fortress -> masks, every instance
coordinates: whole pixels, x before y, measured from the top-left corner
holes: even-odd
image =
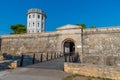
[[[30,53],[49,53],[49,52],[62,54],[69,53],[79,53],[80,61],[81,62],[77,64],[75,63],[64,63],[64,70],[65,72],[81,74],[82,75],[98,77],[104,77],[111,78],[116,80],[120,80],[120,34],[120,26],[115,27],[111,28],[102,28],[86,29],[82,29],[82,27],[81,26],[71,25],[70,24],[57,28],[55,32],[45,32],[45,25],[46,15],[42,10],[38,9],[29,9],[27,13],[27,33],[25,34],[5,35],[1,36],[0,41],[0,49],[2,53],[17,55],[20,55],[25,53],[29,54]]]
[[[55,32],[45,32],[45,21],[46,17],[45,13],[41,10],[37,9],[30,9],[27,14],[27,33],[25,34],[7,35],[3,35],[1,38],[1,45],[0,50],[1,48],[2,53],[13,54],[29,53],[34,52],[49,52],[68,53],[73,53],[78,52],[79,54],[81,63],[92,64],[99,65],[116,66],[120,66],[120,26],[112,28],[104,28],[96,29],[98,28],[92,29],[83,29],[79,26],[73,25],[67,25],[57,28]]]

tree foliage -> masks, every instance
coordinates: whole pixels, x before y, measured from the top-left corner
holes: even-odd
[[[77,24],[75,25],[80,26],[84,29],[88,28],[87,27],[86,24]],[[96,26],[92,26],[89,28],[96,28]]]
[[[10,26],[10,29],[14,32],[10,34],[22,34],[26,33],[26,26],[22,24],[18,24]]]
[[[96,26],[92,26],[89,28],[96,28]]]
[[[86,29],[86,27],[87,29],[86,24],[77,24],[75,25],[80,26],[84,29]]]

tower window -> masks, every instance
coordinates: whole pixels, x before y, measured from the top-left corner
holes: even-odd
[[[42,19],[43,21],[43,17],[42,15]]]
[[[29,15],[29,18],[31,18],[31,15]]]
[[[41,26],[43,30],[43,22],[41,25]]]
[[[40,15],[38,15],[38,20],[40,17]]]
[[[39,24],[38,22],[38,26],[39,28]]]
[[[33,18],[35,18],[35,15],[33,13]]]
[[[29,22],[29,26],[30,28],[30,24]]]
[[[34,21],[33,23],[33,28],[34,26]]]

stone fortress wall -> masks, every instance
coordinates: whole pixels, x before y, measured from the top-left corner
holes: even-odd
[[[97,64],[101,65],[116,66],[120,66],[120,27],[115,27],[113,28],[104,28],[96,29],[98,28],[94,29],[87,29],[83,30],[83,40],[82,38],[83,42],[83,63],[87,63],[94,64],[99,65]]]
[[[73,29],[74,28],[70,29],[68,29],[64,28],[66,29],[62,28],[56,30],[58,31],[54,32],[44,33],[45,32],[39,33],[32,33],[28,34],[14,35],[2,36],[1,39],[1,49],[2,53],[13,54],[27,53],[36,52],[63,52],[63,47],[64,41],[66,41],[68,39],[72,39],[74,41],[75,45],[81,45],[80,41],[81,39],[81,28],[79,27],[80,28],[75,29],[77,28]],[[78,48],[76,48],[76,52],[82,53],[80,49]],[[68,25],[66,26],[70,26],[72,25]]]
[[[78,52],[80,57],[81,63],[83,64],[78,63],[74,64],[75,63],[66,63],[64,64],[64,68],[65,72],[71,73],[75,74],[75,73],[88,76],[101,77],[105,77],[114,79],[118,80],[120,79],[119,75],[120,71],[119,65],[120,67],[120,27],[109,28],[89,29],[82,29],[79,27],[78,26],[66,25],[61,28],[57,28],[57,31],[48,33],[35,33],[30,34],[14,35],[2,36],[0,40],[0,44],[1,46],[0,48],[2,53],[12,54],[31,53],[37,53],[43,52],[41,53],[52,52],[64,52],[63,48],[66,41],[69,40],[73,41],[75,45],[75,52]]]
[[[19,35],[14,35],[2,36],[1,39],[1,49],[2,53],[15,54],[27,53],[32,52],[63,52],[63,46],[65,41],[70,39],[71,41],[72,39],[75,44],[75,52],[78,52],[80,56],[81,62],[84,63],[89,64],[104,65],[115,66],[119,66],[120,64],[120,43],[119,45],[120,37],[120,27],[110,28],[89,29],[85,29],[83,30],[79,27],[80,28],[73,26],[75,27],[74,29],[72,25],[72,28],[70,27],[71,25],[67,25],[60,28],[58,28],[56,32],[44,33],[25,34]]]
[[[96,29],[98,28],[94,29],[84,29],[82,35],[81,39],[82,47],[82,64],[76,63],[64,63],[64,71],[68,73],[77,74],[88,76],[97,77],[110,78],[114,80],[120,80],[120,42],[119,44],[120,40],[120,27],[116,27],[112,28],[102,28]]]
[[[14,53],[18,54],[25,53],[40,52],[53,51],[57,51],[56,47],[57,45],[57,34],[53,33],[41,33],[39,34],[29,34],[15,35],[3,36],[2,38],[1,47],[2,53],[12,54],[16,54]]]

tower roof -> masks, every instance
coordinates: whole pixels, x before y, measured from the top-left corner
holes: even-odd
[[[46,16],[44,11],[40,9],[36,8],[32,8],[28,10],[27,15],[31,13],[37,13],[42,14]]]

